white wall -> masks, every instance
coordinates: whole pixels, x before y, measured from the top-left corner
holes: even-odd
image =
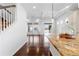
[[[78,9],[79,7],[79,2],[78,4]]]
[[[72,32],[69,32],[72,30],[68,28],[68,25],[67,27],[65,21],[67,17],[68,17],[72,14],[74,10],[78,9],[78,7],[77,3],[73,4],[72,3],[70,4],[53,4],[53,8],[54,12],[53,10],[53,15],[56,21],[60,23],[63,21],[63,23],[62,24],[58,24],[56,27],[57,31],[56,29],[56,33],[57,35],[61,33],[66,32],[72,34]]]
[[[27,16],[29,20],[30,18],[30,21],[34,21],[39,18],[40,20],[42,16],[43,17],[50,17],[51,19],[52,15],[52,3],[23,3],[22,5],[24,6],[27,11],[28,16]],[[33,6],[37,6],[36,7],[34,10]]]
[[[24,9],[21,4],[17,4],[16,9],[17,7],[16,12],[16,17],[15,24],[14,22],[11,26],[1,33],[0,34],[0,55],[6,56],[10,55],[10,56],[15,54],[15,52],[23,46],[27,39],[26,36],[27,32],[27,28],[26,17],[26,13]]]
[[[58,20],[57,23],[58,21],[57,28],[57,34],[59,34],[65,32],[71,34],[76,35],[76,31],[78,35],[79,29],[78,31],[79,27],[78,28],[79,24],[79,21],[78,23],[79,17],[78,18],[79,14],[78,16],[79,10],[78,9],[74,11],[67,16],[66,15],[62,15],[59,19],[56,20]],[[66,20],[68,20],[68,24],[67,25]],[[62,24],[61,22],[62,20]],[[66,17],[65,18],[65,16],[66,16]]]

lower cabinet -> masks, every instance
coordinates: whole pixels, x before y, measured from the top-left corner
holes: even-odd
[[[50,41],[49,45],[50,43],[50,49],[52,56],[61,56],[59,52],[57,50],[51,43]]]

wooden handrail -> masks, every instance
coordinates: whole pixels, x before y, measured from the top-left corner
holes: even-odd
[[[4,9],[12,7],[16,7],[16,5],[14,5],[4,6],[0,5],[0,9]]]
[[[5,9],[7,8],[9,8],[16,7],[16,5],[14,5],[4,6],[0,5],[0,9],[3,9],[9,13],[12,14],[9,10]]]

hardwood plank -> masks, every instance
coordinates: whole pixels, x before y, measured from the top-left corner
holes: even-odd
[[[27,44],[27,42],[19,51],[18,50],[14,56],[52,56],[52,55],[49,50],[48,47],[42,47],[30,46],[28,48]]]

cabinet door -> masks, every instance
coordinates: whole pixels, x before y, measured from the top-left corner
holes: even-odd
[[[54,46],[50,43],[50,50],[53,56],[62,56],[60,54]]]

